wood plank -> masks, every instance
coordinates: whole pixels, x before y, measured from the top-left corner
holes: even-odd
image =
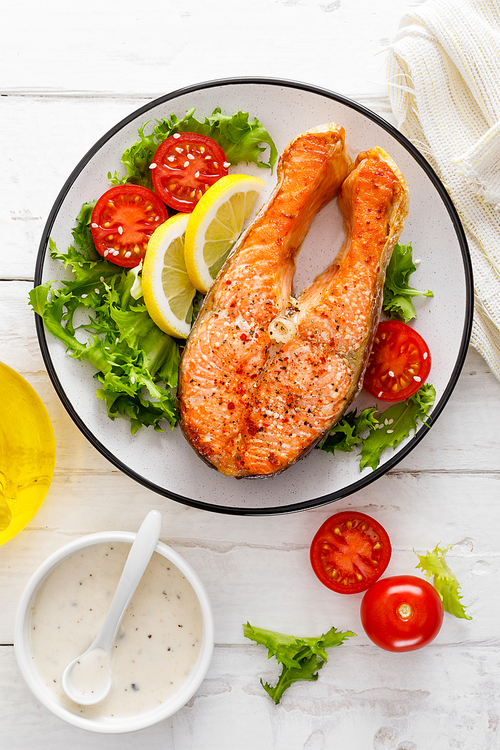
[[[51,0],[42,7],[31,3],[29,14],[16,5],[9,6],[9,34],[5,35],[3,47],[2,93],[49,92],[105,92],[113,95],[144,91],[162,93],[200,81],[242,75],[277,77],[306,81],[351,95],[358,93],[384,93],[384,56],[378,54],[389,43],[405,10],[420,4],[421,0],[384,0],[383,9],[367,9],[361,20],[358,4],[326,0],[320,3],[315,0],[280,0],[274,3],[258,0],[250,4],[240,3],[236,16],[231,5],[221,12],[214,37],[213,8],[202,0],[191,0],[181,6],[154,0],[148,6],[148,23],[139,10],[127,3],[118,14],[113,6],[89,0],[85,14],[62,0]],[[245,29],[254,30],[247,39],[243,33]],[[317,60],[320,50],[323,62]]]

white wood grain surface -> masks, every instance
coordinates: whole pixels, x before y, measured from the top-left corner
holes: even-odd
[[[46,501],[27,529],[0,549],[0,750],[138,748],[192,750],[331,750],[335,748],[351,750],[489,750],[499,746],[500,638],[500,463],[499,459],[500,387],[479,355],[470,349],[460,380],[447,406],[430,433],[397,468],[368,488],[332,505],[302,513],[270,518],[240,518],[198,511],[157,496],[120,473],[85,440],[60,403],[46,373],[27,302],[39,240],[49,210],[67,176],[94,142],[120,119],[152,99],[184,85],[229,76],[272,76],[315,84],[350,96],[391,120],[385,82],[384,51],[403,14],[421,3],[396,0],[256,0],[252,3],[222,0],[215,6],[200,0],[155,0],[142,6],[127,0],[120,3],[29,2],[9,5],[0,54],[0,133],[2,138],[0,196],[0,359],[26,377],[45,402],[55,429],[57,456],[55,476]],[[12,643],[15,609],[25,583],[44,558],[74,536],[106,529],[136,530],[146,512],[156,506],[164,515],[162,539],[180,552],[200,572],[214,607],[217,649],[207,678],[191,702],[168,721],[134,734],[113,737],[92,735],[66,725],[37,703],[17,670]],[[308,563],[309,544],[318,526],[332,513],[350,506],[374,515],[389,530],[394,550],[388,573],[412,572],[417,561],[413,549],[422,552],[438,542],[455,545],[450,557],[474,620],[460,621],[448,616],[436,642],[421,651],[396,656],[375,648],[364,635],[359,618],[359,597],[332,596],[316,579]],[[318,634],[333,626],[358,632],[357,638],[333,652],[317,683],[298,683],[276,707],[260,687],[259,678],[272,679],[278,673],[265,651],[244,639],[241,626],[244,621],[295,634]]]

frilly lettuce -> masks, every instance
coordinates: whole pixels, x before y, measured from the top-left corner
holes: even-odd
[[[429,426],[431,419],[425,419],[435,400],[435,388],[429,384],[423,384],[416,393],[404,401],[394,404],[383,412],[378,412],[376,407],[367,408],[358,415],[356,411],[347,413],[330,431],[320,446],[322,450],[333,453],[337,450],[350,453],[354,448],[361,446],[360,457],[360,470],[368,466],[374,470],[378,467],[381,455],[386,449],[395,447],[413,431],[416,432],[419,421]]]
[[[75,245],[69,247],[66,253],[59,252],[54,242],[50,240],[50,255],[72,270],[74,278],[59,285],[50,280],[30,292],[30,303],[34,311],[41,316],[48,331],[65,343],[71,357],[89,361],[97,371],[95,376],[101,385],[95,394],[105,402],[110,418],[121,417],[130,421],[132,434],[142,426],[152,425],[157,430],[162,430],[162,420],[166,420],[173,427],[177,420],[175,396],[179,358],[179,343],[157,327],[148,314],[145,305],[135,300],[131,293],[136,278],[135,270],[123,269],[103,259],[96,253],[88,226],[93,204],[84,204],[78,218],[78,224],[73,233]],[[74,319],[77,310],[85,310],[88,318],[84,324],[76,326]]]
[[[389,318],[401,320],[406,323],[415,318],[416,314],[411,298],[417,296],[433,297],[432,291],[423,292],[409,286],[409,276],[417,270],[412,258],[412,244],[403,245],[398,242],[395,246],[386,273],[383,301],[383,310]]]
[[[326,649],[343,644],[344,639],[357,636],[354,632],[348,631],[342,632],[333,627],[325,634],[314,638],[296,637],[287,635],[277,632],[254,627],[248,623],[243,626],[244,636],[268,648],[268,658],[275,657],[282,666],[282,670],[278,682],[274,687],[260,680],[263,687],[276,704],[279,703],[285,690],[293,683],[299,681],[316,681],[318,677],[318,672],[327,661]]]
[[[466,613],[464,606],[461,602],[460,587],[458,580],[447,564],[445,558],[446,553],[453,547],[441,547],[437,544],[432,552],[427,551],[424,555],[418,555],[419,562],[416,568],[420,568],[425,574],[428,580],[433,579],[432,581],[442,600],[444,610],[458,618],[465,619],[472,619],[472,617]]]

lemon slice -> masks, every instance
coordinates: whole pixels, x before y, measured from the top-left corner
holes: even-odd
[[[195,206],[187,227],[185,242],[185,259],[187,272],[193,285],[203,293],[207,292],[230,252],[242,229],[244,221],[250,214],[260,193],[265,185],[264,180],[246,175],[228,175],[221,178],[210,187]]]
[[[184,238],[190,214],[179,214],[175,215],[156,229],[149,240],[142,273],[142,287],[144,300],[149,314],[161,330],[177,338],[186,338],[191,330],[192,302],[197,290],[189,280],[184,260]]]

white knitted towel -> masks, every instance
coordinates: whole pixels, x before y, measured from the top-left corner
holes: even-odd
[[[468,240],[474,271],[475,306],[471,343],[484,357],[496,376],[500,380],[500,12],[498,0],[428,0],[425,4],[403,17],[397,34],[390,48],[388,63],[388,81],[391,104],[399,128],[430,162],[447,189],[461,218]]]

